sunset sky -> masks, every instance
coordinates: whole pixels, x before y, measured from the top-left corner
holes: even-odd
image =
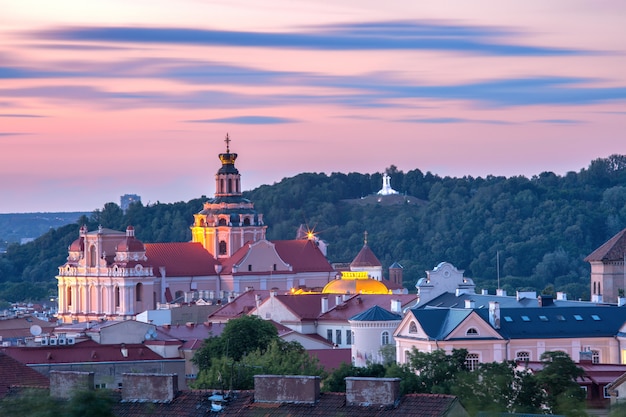
[[[150,0],[0,0],[0,212],[92,211],[128,193],[141,195],[143,203],[184,201],[214,194],[214,176],[220,164],[217,154],[225,150],[224,137],[229,134],[245,190],[305,172],[382,172],[392,164],[405,172],[414,169],[443,176],[535,175],[548,170],[560,175],[587,167],[593,159],[626,153],[626,1],[535,0],[515,1],[316,0],[312,1],[277,0],[256,1]]]

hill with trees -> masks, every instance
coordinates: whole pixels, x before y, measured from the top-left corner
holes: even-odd
[[[337,173],[305,173],[244,193],[264,216],[268,239],[293,239],[299,225],[306,224],[328,243],[328,257],[331,262],[350,262],[362,247],[364,232],[368,231],[368,244],[381,261],[385,270],[395,261],[404,266],[404,285],[412,291],[417,280],[442,261],[450,262],[474,279],[478,287],[494,292],[500,276],[500,286],[508,291],[527,290],[549,293],[564,291],[571,298],[589,299],[589,266],[583,258],[626,226],[626,155],[613,155],[592,161],[588,168],[561,176],[547,171],[532,177],[443,177],[416,169],[405,173],[392,166],[386,170],[394,188],[409,198],[419,199],[420,204],[405,203],[390,205],[373,203],[353,204],[380,190],[383,174]],[[57,267],[65,262],[68,245],[77,238],[79,225],[86,224],[91,231],[99,225],[119,230],[133,224],[137,238],[145,242],[189,241],[193,213],[199,212],[207,196],[186,202],[147,205],[133,204],[124,214],[117,204],[111,203],[74,223],[51,230],[34,241],[23,245],[12,244],[0,259],[0,300],[12,301],[42,297],[55,292]]]

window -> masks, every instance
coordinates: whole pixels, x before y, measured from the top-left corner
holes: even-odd
[[[227,252],[227,245],[225,241],[223,240],[219,242],[219,254],[221,255],[225,255]]]
[[[415,322],[411,321],[409,327],[409,333],[417,333],[417,326]]]
[[[597,364],[601,363],[600,362],[600,352],[597,350],[592,350],[592,363]]]
[[[522,321],[527,322],[531,321],[529,320],[531,319],[527,316],[523,315],[521,317]]]
[[[517,352],[516,359],[517,361],[521,361],[528,362],[530,359],[530,352],[524,351]]]
[[[332,343],[333,340],[332,339],[333,334],[332,329],[327,329],[327,340]]]
[[[356,343],[355,342],[355,334],[352,330],[351,334],[352,338],[352,344]]]
[[[352,345],[352,332],[350,330],[346,330],[346,344],[348,345]]]
[[[604,386],[603,388],[604,398],[611,398],[611,396],[607,388],[607,386]]]
[[[583,319],[582,316],[578,315],[574,315],[575,320],[580,321],[584,320]]]
[[[68,286],[67,288],[66,295],[67,301],[67,305],[70,306],[72,305],[72,287]]]
[[[602,319],[597,315],[591,315],[592,319],[595,321],[599,321]]]
[[[504,316],[504,320],[507,322],[513,322],[513,319],[509,316]]]
[[[141,303],[142,299],[143,283],[138,283],[136,286],[136,301]]]
[[[245,219],[244,217],[243,225],[245,226],[249,226],[250,224],[250,218],[246,217]]]
[[[558,315],[556,316],[558,321],[566,321],[565,317],[562,315]]]
[[[248,264],[248,271],[251,272],[252,270],[252,265],[250,264]]]
[[[466,332],[466,336],[478,336],[479,334],[479,333],[477,329],[472,327],[473,328],[469,328]]]
[[[336,331],[336,338],[335,342],[337,345],[341,345],[342,343],[342,331],[338,329]]]
[[[548,317],[544,315],[540,315],[539,318],[542,321],[548,321]]]
[[[218,225],[221,226],[226,226],[227,223],[225,218],[220,218],[218,222]]]
[[[120,291],[119,287],[115,287],[115,307],[120,307]]]
[[[97,260],[96,251],[96,247],[93,245],[90,246],[89,255],[89,266],[91,267],[95,267],[96,265],[96,258]]]
[[[387,331],[383,331],[381,335],[381,345],[387,345],[390,343],[389,338],[389,332]]]
[[[473,371],[477,369],[479,364],[479,355],[475,353],[471,353],[467,354],[465,363],[467,368],[471,371]]]

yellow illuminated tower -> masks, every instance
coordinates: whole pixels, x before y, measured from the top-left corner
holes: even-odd
[[[201,243],[206,250],[217,258],[228,258],[247,242],[251,243],[265,239],[266,227],[263,222],[262,214],[257,213],[252,202],[242,197],[241,188],[241,176],[235,166],[237,154],[230,152],[230,140],[227,133],[225,141],[227,152],[218,154],[222,165],[215,175],[216,183],[216,189],[214,198],[204,203],[203,210],[194,215],[194,223],[191,228],[192,234],[192,241]]]

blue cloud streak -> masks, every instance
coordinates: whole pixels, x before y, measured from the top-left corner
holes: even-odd
[[[89,41],[138,44],[155,43],[241,47],[287,48],[311,50],[433,50],[504,56],[550,56],[584,54],[590,51],[559,48],[512,44],[504,41],[502,36],[509,33],[500,29],[425,22],[390,21],[314,27],[308,31],[298,31],[275,33],[156,27],[75,27],[54,29],[38,32],[33,36],[47,39],[80,42]]]

